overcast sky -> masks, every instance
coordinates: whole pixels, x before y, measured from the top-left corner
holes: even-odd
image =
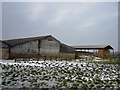
[[[8,2],[3,2],[2,5],[2,39],[8,39],[15,38],[28,37],[35,36],[48,35],[48,34],[52,35],[62,42],[69,45],[104,45],[109,44],[115,48],[116,51],[118,48],[118,9],[117,2],[73,2],[75,3],[67,2],[43,2],[45,3],[39,2],[40,3],[34,2]]]

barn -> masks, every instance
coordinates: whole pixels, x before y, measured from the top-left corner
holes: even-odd
[[[89,55],[96,56],[102,58],[109,58],[114,57],[114,48],[112,46],[108,45],[81,45],[77,46],[73,46],[75,49],[76,57],[78,57],[82,55],[88,55],[91,56]],[[112,56],[111,54],[112,52]]]
[[[74,48],[69,46],[62,43],[58,40],[52,36],[51,35],[47,35],[45,36],[32,37],[26,38],[12,39],[8,40],[4,40],[4,42],[10,45],[9,52],[9,58],[41,58],[50,59],[55,58],[55,59],[59,58],[66,59],[71,58],[75,58],[75,53],[73,52],[75,52]]]

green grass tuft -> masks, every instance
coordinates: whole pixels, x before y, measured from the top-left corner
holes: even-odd
[[[96,61],[91,61],[92,63],[105,64],[116,64],[120,65],[120,59],[111,59],[113,60],[108,60]]]

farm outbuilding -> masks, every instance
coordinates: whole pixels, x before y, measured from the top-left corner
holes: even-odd
[[[108,45],[83,45],[81,46],[73,46],[75,49],[76,57],[79,57],[81,55],[92,55],[102,58],[110,58],[114,56],[114,50],[112,46]],[[111,54],[112,52],[112,56]]]
[[[75,57],[75,53],[72,52],[75,52],[74,48],[66,45],[64,44],[64,45],[58,40],[52,36],[50,35],[46,35],[48,36],[31,37],[27,38],[14,39],[8,40],[4,40],[4,42],[10,45],[10,53],[9,51],[10,57],[8,58],[43,58],[47,59],[48,57],[48,59],[55,58],[69,58],[69,56],[73,56],[70,58],[74,58]],[[65,50],[65,51],[63,50],[64,48]],[[65,47],[63,46],[65,45]]]

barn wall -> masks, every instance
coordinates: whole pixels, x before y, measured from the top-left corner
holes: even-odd
[[[2,59],[2,48],[0,48],[0,59]]]
[[[2,50],[2,60],[3,59],[8,59],[9,57],[9,49],[2,48],[2,49],[1,51],[0,49],[0,54]]]
[[[46,38],[42,40],[41,39],[40,46],[40,53],[43,54],[54,54],[59,53],[60,47],[60,43],[53,38],[51,37],[47,37],[49,38]]]
[[[61,44],[60,47],[60,53],[75,53],[75,49],[72,47],[68,46],[64,44]]]
[[[60,43],[55,39],[51,37],[48,37],[41,40],[38,40],[32,41],[18,45],[15,46],[11,48],[11,55],[10,53],[11,58],[43,58],[45,57],[50,58],[54,58],[58,57],[60,47]]]
[[[102,49],[98,50],[98,55],[97,53],[98,57],[105,58],[110,58],[111,57],[110,54],[110,50],[108,49]]]
[[[9,57],[9,45],[8,45],[5,43],[1,41],[0,42],[0,59],[8,59]]]
[[[8,59],[9,57],[9,49],[1,48],[0,49],[0,59]]]
[[[30,54],[34,53],[38,53],[38,40],[34,40],[36,41],[32,41],[21,44],[15,46],[11,48],[11,53],[22,53],[20,54],[25,53]]]
[[[2,59],[2,41],[0,41],[0,59]]]

